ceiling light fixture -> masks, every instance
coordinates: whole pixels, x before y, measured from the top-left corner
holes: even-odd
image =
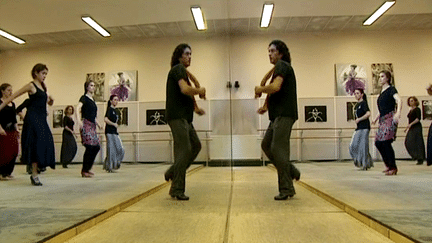
[[[193,6],[192,5],[191,10],[194,20],[196,27],[199,30],[206,30],[207,28],[204,19],[203,13],[200,7],[198,6]]]
[[[381,16],[391,7],[395,4],[396,0],[387,0],[389,1],[385,1],[368,19],[363,22],[363,26],[364,25],[368,26],[371,25]]]
[[[0,29],[0,35],[18,44],[25,44],[25,41],[6,32]]]
[[[265,3],[263,6],[263,10],[262,12],[260,26],[261,28],[265,28],[269,27],[271,20],[273,12],[274,6],[274,4],[272,3]]]
[[[85,22],[100,34],[105,37],[109,37],[110,35],[110,33],[106,30],[94,20],[91,17],[87,16],[82,16],[81,19]]]

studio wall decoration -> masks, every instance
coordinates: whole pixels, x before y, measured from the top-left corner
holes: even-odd
[[[58,128],[63,127],[63,110],[61,109],[57,109],[59,110],[54,110],[53,113],[53,128]]]
[[[118,120],[117,124],[120,125],[128,126],[129,124],[129,120],[128,107],[117,107],[116,110],[117,111],[119,116],[119,120]]]
[[[357,102],[348,102],[346,103],[347,113],[347,121],[354,120],[356,119],[355,112],[355,106],[359,103]]]
[[[367,74],[365,66],[352,63],[350,64],[335,64],[335,70],[336,92],[336,96],[353,96],[355,89],[362,89],[367,91]]]
[[[133,71],[115,71],[111,72],[107,75],[108,79],[108,97],[114,94],[118,96],[120,102],[129,101],[137,101],[137,70]]]
[[[86,75],[86,82],[90,80],[94,82],[95,84],[94,98],[96,102],[104,102],[105,100],[104,92],[105,88],[105,73],[89,73],[87,74]]]
[[[305,122],[327,122],[327,107],[325,106],[305,106]]]
[[[167,123],[165,117],[165,109],[153,109],[151,110],[146,110],[146,125],[150,126],[155,125],[167,125]]]

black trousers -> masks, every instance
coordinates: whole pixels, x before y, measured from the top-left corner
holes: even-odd
[[[0,166],[0,175],[4,176],[3,177],[11,175],[14,169],[16,161],[16,157],[12,159],[13,160],[9,162],[9,163],[2,166]]]
[[[375,144],[381,155],[384,162],[388,169],[392,170],[397,169],[396,163],[395,160],[395,153],[393,148],[392,145],[393,140],[391,139],[392,140],[380,141],[375,141]]]
[[[82,172],[89,172],[91,169],[94,163],[96,157],[100,149],[100,146],[98,145],[95,146],[91,145],[84,145],[86,149],[83,157],[83,163]]]
[[[298,170],[290,161],[290,138],[292,127],[295,121],[292,117],[278,117],[270,123],[268,128],[266,132],[261,145],[262,149],[267,156],[277,169],[279,190],[280,194],[283,194],[292,196],[296,193],[292,182],[293,178],[301,176]]]
[[[196,132],[192,124],[188,122],[184,119],[176,119],[168,122],[173,136],[174,144],[174,163],[168,170],[165,174],[172,174],[172,182],[170,191],[170,195],[175,196],[184,194],[185,190],[185,183],[186,171],[195,159],[199,153],[201,149],[201,144]]]

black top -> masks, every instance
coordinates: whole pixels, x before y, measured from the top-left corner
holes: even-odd
[[[48,96],[45,90],[40,90],[42,89],[38,88],[34,82],[32,82],[36,89],[36,93],[32,94],[29,94],[29,100],[26,107],[27,108],[27,112],[26,117],[29,112],[34,112],[32,113],[37,114],[47,116],[47,104]]]
[[[383,92],[379,95],[377,103],[378,104],[378,108],[380,113],[380,117],[382,117],[389,113],[394,111],[396,106],[396,102],[393,96],[394,96],[394,94],[398,93],[395,87],[394,86],[390,86]]]
[[[82,117],[83,118],[94,123],[97,115],[97,106],[93,99],[91,99],[86,95],[82,95],[79,101],[79,103],[80,101],[83,105],[81,109]]]
[[[105,117],[107,117],[111,122],[116,123],[118,122],[119,117],[117,112],[115,108],[109,107],[106,112]],[[117,129],[116,127],[108,124],[106,124],[105,129],[105,134],[118,134]]]
[[[16,113],[18,113],[22,112],[23,109],[28,107],[30,104],[30,100],[29,98],[27,99],[21,104],[16,108]]]
[[[408,114],[407,116],[410,124],[411,123],[416,119],[420,119],[418,120],[421,121],[421,111],[419,107],[415,107],[417,108],[412,109]],[[420,124],[420,122],[419,122],[414,125]]]
[[[72,118],[68,117],[69,116],[64,116],[63,121],[63,126],[66,127],[70,128],[73,132],[74,129],[74,125],[75,123]]]
[[[7,105],[0,111],[0,124],[2,128],[6,131],[11,131],[15,130],[15,124],[17,123],[16,114],[15,104],[12,101],[11,103],[12,105],[11,106]],[[4,103],[3,102],[0,98],[0,104]]]
[[[367,102],[363,100],[363,101],[360,102],[356,104],[355,109],[356,118],[359,118],[365,115],[367,111],[370,111]],[[357,127],[356,130],[366,129],[370,129],[370,124],[369,117],[368,119],[360,121],[361,122],[357,123]]]
[[[297,100],[296,84],[296,80],[293,68],[287,61],[279,60],[276,64],[274,73],[272,79],[272,81],[279,76],[283,78],[282,88],[277,92],[273,94],[270,94],[268,102],[269,115],[269,119],[272,121],[280,116],[285,117],[290,117],[296,120],[298,119]]]
[[[185,119],[189,122],[192,122],[193,118],[194,104],[192,96],[186,95],[181,92],[179,84],[179,80],[183,79],[190,85],[185,66],[182,64],[178,64],[172,67],[168,75],[166,90],[166,117],[167,121],[178,119]]]

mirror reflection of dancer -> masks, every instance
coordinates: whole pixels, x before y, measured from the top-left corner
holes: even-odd
[[[294,165],[290,161],[290,140],[291,130],[294,123],[298,118],[296,86],[296,80],[294,71],[291,65],[291,58],[288,48],[285,43],[279,40],[275,40],[270,43],[268,50],[270,63],[275,64],[274,68],[267,73],[262,81],[260,86],[255,86],[255,98],[261,97],[262,93],[267,93],[268,95],[263,106],[258,109],[258,114],[264,114],[268,109],[269,115],[270,123],[262,142],[261,146],[264,152],[277,169],[279,188],[279,194],[273,198],[276,200],[285,200],[295,195],[295,191],[292,179],[300,180],[300,173]],[[267,85],[264,84],[271,76],[271,82]]]
[[[65,108],[64,113],[65,115],[63,119],[63,124],[64,128],[62,134],[62,142],[60,160],[61,163],[63,168],[68,168],[67,166],[71,163],[75,156],[77,152],[77,147],[76,138],[77,136],[74,131],[74,125],[75,123],[72,116],[73,116],[74,112],[74,107],[70,105]]]
[[[38,176],[38,168],[41,170],[48,166],[55,170],[55,157],[53,137],[47,122],[47,104],[52,105],[54,101],[47,93],[47,89],[45,83],[45,79],[48,73],[48,69],[46,65],[38,63],[34,66],[31,72],[33,81],[23,87],[7,99],[0,106],[1,111],[5,106],[16,98],[28,92],[30,100],[24,120],[23,128],[21,138],[22,157],[21,159],[23,163],[31,164],[32,168],[32,174],[30,178],[32,185],[37,186],[42,186]]]
[[[85,82],[84,87],[85,94],[80,98],[77,108],[77,119],[80,128],[81,136],[82,143],[86,149],[83,158],[83,164],[81,173],[82,177],[93,177],[94,173],[91,170],[95,159],[100,149],[99,139],[97,134],[96,127],[97,126],[102,129],[97,120],[97,106],[94,99],[95,85],[93,81],[90,80]]]
[[[121,163],[124,157],[125,152],[120,138],[117,130],[118,126],[119,116],[115,108],[119,102],[119,98],[115,95],[111,95],[107,105],[107,108],[104,120],[106,124],[105,128],[105,132],[107,144],[106,143],[107,154],[106,158],[104,162],[103,169],[109,172],[113,172],[113,170],[119,169]]]
[[[375,145],[379,151],[386,166],[386,170],[382,171],[387,175],[396,175],[398,171],[395,158],[395,153],[391,143],[396,139],[396,132],[401,113],[402,105],[401,99],[395,87],[391,85],[392,78],[390,71],[381,71],[379,74],[379,81],[382,86],[382,89],[377,101],[378,108],[379,112],[371,124],[375,124],[379,119],[379,124],[375,139]],[[397,109],[395,113],[396,103],[397,105]]]
[[[343,84],[344,87],[346,92],[351,95],[354,95],[354,91],[357,89],[360,89],[365,90],[365,82],[363,78],[357,78],[357,73],[355,70],[357,67],[357,65],[353,64],[349,66],[351,69],[348,74],[344,73],[345,80]]]
[[[189,200],[189,197],[185,195],[185,183],[186,171],[197,156],[201,149],[201,144],[192,123],[194,110],[198,115],[202,115],[206,112],[198,107],[193,96],[198,95],[205,100],[206,89],[201,87],[195,77],[185,69],[190,66],[192,53],[191,48],[188,44],[180,44],[174,50],[171,61],[171,69],[168,75],[166,99],[166,119],[170,127],[174,141],[174,163],[165,173],[165,180],[172,180],[171,188],[169,194],[174,198],[181,200]],[[193,82],[195,87],[191,86],[191,81]]]
[[[14,102],[10,102],[4,109],[0,111],[0,180],[4,180],[13,179],[12,175],[14,168],[19,149],[18,138],[19,140],[19,135],[16,116],[16,111]],[[12,94],[12,86],[7,83],[3,83],[0,87],[0,104],[4,103]]]
[[[114,95],[116,95],[118,97],[119,101],[127,101],[129,97],[129,93],[131,92],[131,88],[129,86],[129,80],[126,81],[123,72],[118,72],[117,74],[119,77],[118,81],[118,85],[111,90],[111,94]]]
[[[366,170],[373,167],[373,162],[370,155],[369,150],[369,143],[370,123],[369,118],[371,114],[368,105],[367,101],[367,97],[363,89],[356,89],[354,93],[355,97],[358,102],[355,107],[355,120],[357,127],[354,133],[350,144],[349,149],[350,154],[354,161],[354,165],[362,170]]]
[[[413,160],[417,160],[417,165],[422,165],[425,159],[425,146],[423,138],[423,129],[421,123],[421,111],[419,107],[419,102],[416,96],[412,96],[407,99],[407,103],[410,108],[410,110],[407,116],[408,118],[408,125],[404,131],[408,133],[407,134],[405,140],[405,146],[408,152]]]

